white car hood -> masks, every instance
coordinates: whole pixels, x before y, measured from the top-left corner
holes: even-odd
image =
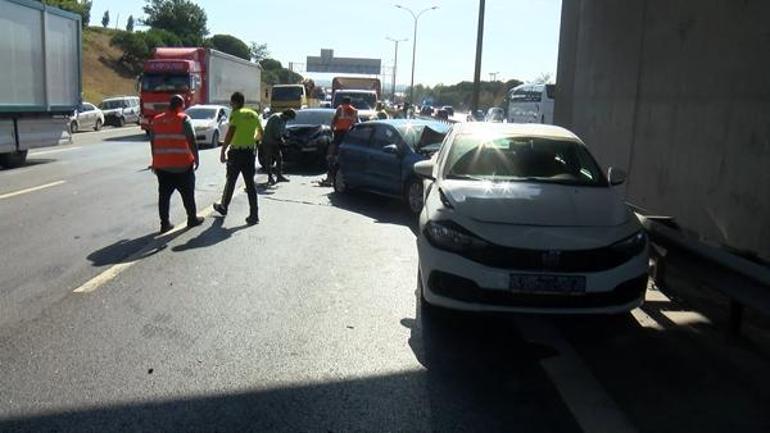
[[[613,188],[605,187],[585,187],[540,183],[518,182],[488,182],[464,180],[442,180],[439,186],[455,207],[456,212],[470,219],[480,222],[534,226],[569,227],[615,227],[627,223],[630,217],[630,212]]]

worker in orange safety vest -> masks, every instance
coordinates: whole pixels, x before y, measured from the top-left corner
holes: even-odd
[[[343,97],[341,105],[337,109],[331,123],[331,127],[334,135],[333,140],[327,150],[327,175],[326,179],[321,180],[320,184],[324,186],[330,186],[332,182],[336,163],[338,149],[347,132],[353,127],[353,125],[359,122],[358,111],[352,104],[352,100],[349,96]]]
[[[170,198],[174,191],[179,191],[183,201],[188,217],[187,224],[188,228],[201,225],[203,221],[203,217],[198,217],[195,200],[195,176],[194,171],[199,167],[199,155],[194,130],[188,116],[183,112],[184,106],[184,99],[179,95],[173,95],[170,100],[169,109],[153,118],[151,124],[151,134],[150,139],[152,154],[152,168],[158,179],[158,207],[161,226],[160,233],[169,232],[173,227],[170,222],[169,217]]]

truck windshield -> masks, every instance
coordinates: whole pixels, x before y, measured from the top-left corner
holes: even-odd
[[[186,74],[182,75],[156,74],[145,74],[142,79],[142,91],[153,92],[165,92],[174,91],[185,92],[190,90],[190,76]]]
[[[336,108],[342,104],[342,99],[347,96],[351,98],[352,105],[357,109],[362,110],[370,110],[374,108],[376,104],[376,93],[353,93],[335,92],[333,107]]]
[[[274,87],[272,90],[272,100],[279,101],[296,101],[301,99],[303,91],[302,87],[298,86],[293,86],[289,87]]]

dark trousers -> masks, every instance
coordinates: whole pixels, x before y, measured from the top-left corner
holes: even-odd
[[[195,176],[194,171],[191,166],[189,170],[181,173],[170,172],[161,170],[156,170],[156,174],[158,179],[158,192],[159,196],[158,201],[159,216],[162,224],[169,224],[169,214],[170,200],[171,196],[175,190],[179,192],[181,196],[188,216],[188,220],[195,219],[197,212],[195,200]]]
[[[226,176],[226,182],[222,198],[222,205],[226,208],[229,206],[234,192],[236,183],[239,175],[242,175],[245,185],[250,207],[250,216],[258,216],[258,207],[257,194],[254,179],[256,170],[255,163],[255,154],[253,150],[249,149],[231,149],[228,152],[228,156]]]
[[[280,144],[268,144],[263,142],[266,167],[265,168],[269,178],[272,178],[274,171],[277,177],[282,176],[283,156]]]

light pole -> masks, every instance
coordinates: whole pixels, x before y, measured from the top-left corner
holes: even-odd
[[[473,92],[471,103],[471,113],[475,112],[478,108],[479,103],[480,85],[481,66],[484,26],[485,4],[485,0],[480,0],[479,9],[476,55]]]
[[[402,39],[395,39],[390,37],[386,37],[387,40],[394,42],[395,46],[395,57],[393,71],[392,93],[391,98],[393,99],[393,103],[395,103],[396,84],[397,74],[398,50],[398,46],[400,42],[409,41],[406,38]]]
[[[414,85],[415,63],[416,52],[417,38],[417,30],[418,20],[421,15],[425,12],[438,9],[438,6],[434,6],[430,8],[425,9],[416,14],[412,10],[401,5],[395,5],[397,8],[402,9],[410,13],[414,20],[413,52],[412,61],[411,81],[410,90],[410,104],[414,104]]]

